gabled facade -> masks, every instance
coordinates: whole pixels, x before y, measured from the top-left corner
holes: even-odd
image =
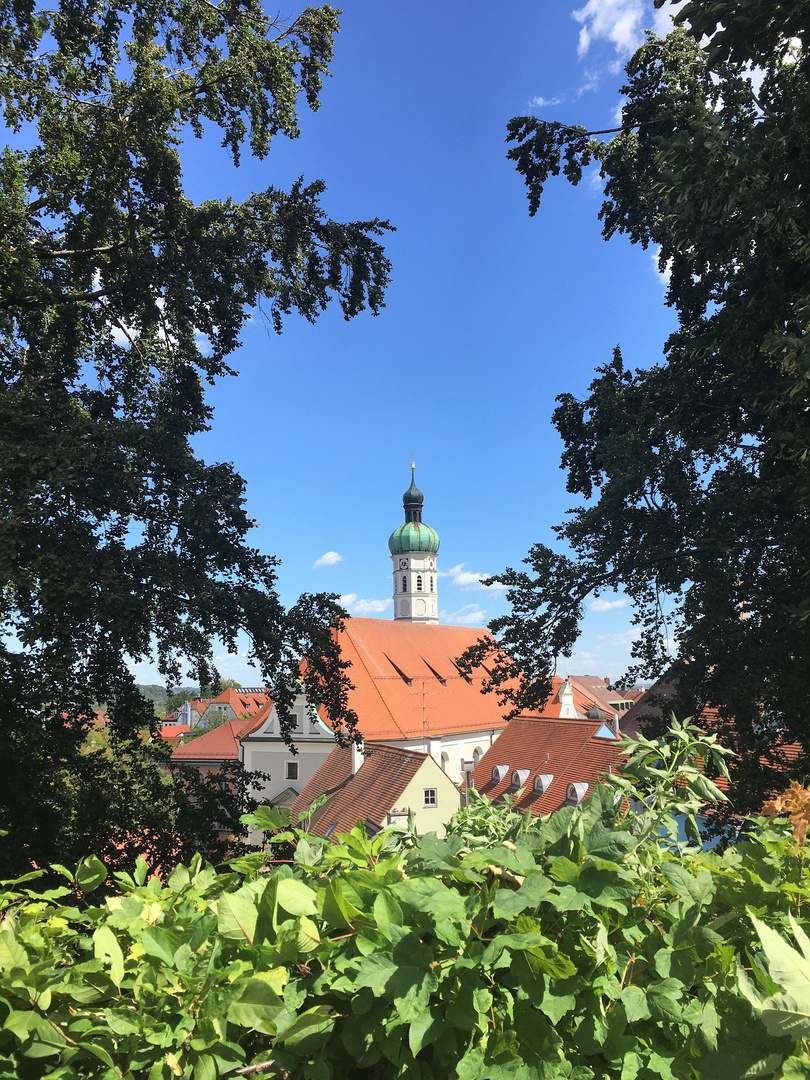
[[[292,732],[296,753],[292,752],[281,734],[278,714],[274,704],[268,703],[242,730],[239,741],[239,755],[247,770],[266,772],[271,778],[265,785],[261,800],[288,806],[312,779],[335,747],[334,732],[308,704],[303,696],[298,695],[293,708],[294,725]]]
[[[326,802],[307,821],[307,830],[325,837],[334,837],[339,833],[347,832],[360,821],[364,822],[367,832],[371,834],[395,822],[406,823],[410,812],[414,814],[417,834],[436,832],[443,836],[446,824],[460,806],[460,794],[457,788],[429,755],[412,750],[377,743],[367,744],[361,753],[356,747],[334,748],[326,762],[292,805],[293,815],[305,816],[312,802],[320,795],[326,795]]]

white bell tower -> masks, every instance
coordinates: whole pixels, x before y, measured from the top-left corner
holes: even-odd
[[[403,497],[403,506],[405,513],[405,523],[392,533],[389,541],[393,570],[394,620],[438,625],[437,566],[437,555],[439,548],[439,538],[434,530],[422,522],[421,518],[424,496],[415,485],[414,472],[415,464],[411,464],[412,475],[411,485]]]

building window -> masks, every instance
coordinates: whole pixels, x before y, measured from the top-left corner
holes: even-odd
[[[430,581],[430,592],[434,591],[434,580],[432,575],[431,574]]]
[[[405,575],[403,575],[402,580],[402,592],[407,592],[407,579]]]
[[[417,575],[416,584],[416,588],[420,593],[423,589],[422,582],[422,575]]]
[[[475,748],[473,752],[473,758],[474,766],[477,767],[481,757],[481,752],[479,748]]]
[[[446,774],[448,771],[450,761],[449,756],[445,751],[441,755],[441,768]]]
[[[437,789],[433,788],[423,789],[423,807],[437,807]]]
[[[298,762],[289,761],[285,763],[285,779],[297,781],[299,777]]]

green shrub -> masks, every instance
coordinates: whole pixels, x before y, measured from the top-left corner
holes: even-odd
[[[742,842],[720,854],[678,841],[679,815],[695,814],[701,799],[720,797],[712,782],[690,771],[701,757],[723,761],[714,744],[688,725],[675,725],[667,740],[636,745],[623,779],[611,778],[581,804],[534,822],[482,802],[458,815],[445,839],[387,830],[369,840],[361,826],[330,844],[292,828],[296,862],[269,872],[263,854],[237,859],[219,872],[196,858],[160,883],[139,859],[133,876],[115,875],[120,894],[92,907],[92,893],[106,875],[98,860],[86,860],[61,888],[38,892],[36,873],[5,886],[0,934],[0,1077],[114,1080],[214,1080],[262,1062],[275,1063],[257,1075],[322,1080],[353,1078],[436,1080],[713,1078],[807,1075],[810,1063],[801,1040],[810,1034],[810,945],[800,923],[810,887],[800,848],[785,820],[760,818]],[[642,814],[632,809],[626,786],[631,775],[646,788]],[[257,815],[254,824],[279,826],[278,815]],[[786,942],[783,931],[796,938],[800,952]]]

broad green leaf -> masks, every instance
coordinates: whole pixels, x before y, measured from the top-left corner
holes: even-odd
[[[245,940],[252,945],[256,934],[256,924],[258,915],[256,898],[253,893],[244,888],[232,894],[224,893],[217,900],[218,932],[227,938]]]
[[[797,998],[804,998],[810,991],[810,961],[792,947],[774,930],[752,915],[751,920],[762,944],[768,963],[769,976],[786,992],[795,994]]]
[[[573,862],[565,856],[558,856],[554,860],[549,871],[550,875],[555,881],[575,885],[578,883],[581,869],[580,865]]]
[[[314,915],[317,911],[315,900],[315,892],[302,882],[289,878],[278,880],[277,900],[279,905],[292,915]]]
[[[633,1023],[650,1017],[650,1013],[645,992],[639,987],[635,985],[628,985],[623,988],[620,996],[625,1009],[628,1022]]]
[[[549,1018],[553,1024],[557,1024],[562,1017],[567,1013],[575,1009],[577,1001],[575,997],[571,994],[553,994],[549,988],[544,995],[539,1007],[544,1014]]]
[[[682,864],[674,860],[663,864],[661,874],[679,896],[691,899],[694,903],[705,904],[710,900],[714,893],[714,888],[711,874],[706,871],[701,871],[696,877],[689,873]]]
[[[498,918],[511,918],[524,911],[528,908],[535,909],[539,906],[540,902],[553,887],[548,878],[541,871],[529,875],[517,890],[509,889],[502,886],[498,889],[493,905],[493,913]]]
[[[770,1035],[775,1037],[788,1036],[794,1041],[807,1038],[810,1034],[810,987],[804,993],[795,995],[781,993],[772,996],[762,1003],[761,1015]]]
[[[391,926],[401,926],[403,922],[403,914],[402,909],[394,897],[388,892],[384,890],[379,892],[375,898],[373,906],[373,914],[379,930],[388,940],[392,940]]]
[[[288,1047],[295,1047],[305,1051],[310,1052],[323,1043],[324,1039],[334,1026],[335,1020],[331,1015],[330,1006],[320,1005],[309,1009],[300,1015],[289,1025],[281,1026],[275,1041]]]
[[[377,995],[381,996],[385,994],[388,982],[397,971],[397,967],[388,956],[379,953],[375,953],[363,959],[355,980],[358,987],[367,986]]]
[[[27,968],[29,964],[28,956],[23,946],[18,942],[10,929],[2,928],[0,932],[0,969],[8,971],[14,968]]]
[[[79,863],[76,873],[76,881],[83,892],[87,893],[93,891],[106,881],[108,874],[107,868],[96,855],[90,855]]]
[[[463,919],[466,914],[463,896],[455,889],[451,889],[441,881],[434,878],[417,878],[409,881],[397,882],[391,886],[393,894],[399,901],[412,907],[418,911],[426,912],[438,923],[447,919],[457,921]]]
[[[227,1017],[229,1021],[240,1026],[266,1032],[273,1033],[272,1025],[285,1010],[285,1004],[267,980],[253,977],[249,979],[241,989],[240,995],[236,1001],[232,1002],[227,1011]]]
[[[310,919],[303,915],[298,922],[298,926],[297,945],[300,952],[307,953],[314,951],[322,943],[317,925]]]
[[[439,1010],[435,1006],[421,1012],[410,1024],[408,1030],[408,1040],[410,1051],[415,1058],[424,1047],[436,1042],[441,1036],[444,1026],[444,1020]]]
[[[176,934],[157,926],[147,926],[138,935],[138,940],[148,954],[162,961],[169,967],[175,967],[174,955],[179,947],[179,940]]]
[[[105,964],[110,966],[110,974],[114,983],[120,988],[124,972],[124,959],[122,950],[112,929],[106,923],[98,927],[93,936],[95,956]]]
[[[646,989],[647,1002],[652,1018],[658,1020],[668,1022],[681,1020],[684,1008],[688,1000],[683,997],[684,986],[679,980],[672,978],[667,978],[657,982],[651,983]]]

